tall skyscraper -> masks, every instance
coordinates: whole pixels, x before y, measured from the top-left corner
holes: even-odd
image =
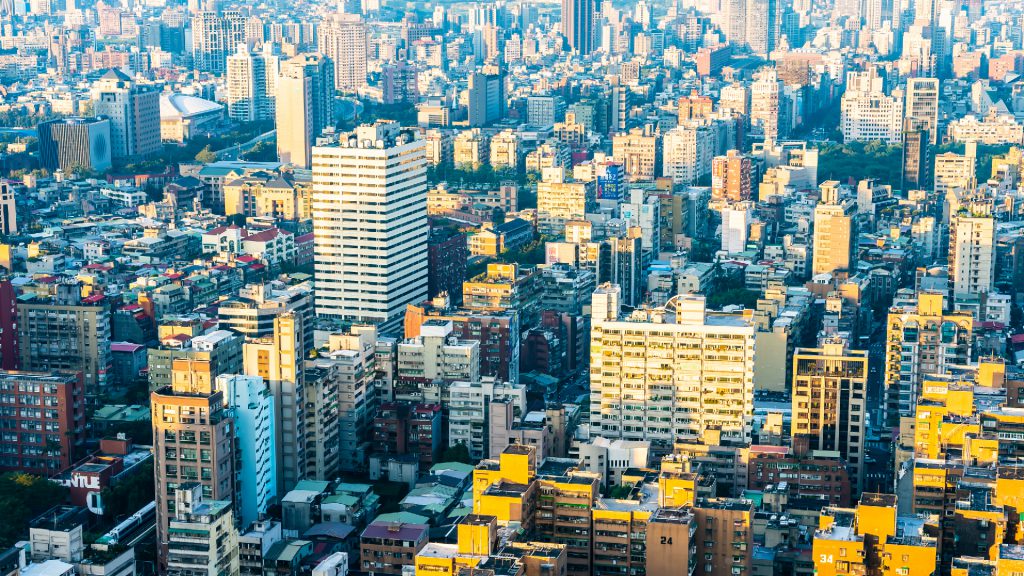
[[[315,237],[314,255],[317,284],[316,303],[317,315],[383,325],[383,332],[401,322],[406,306],[426,300],[428,281],[427,274],[426,167],[425,144],[416,131],[403,129],[395,122],[379,122],[342,135],[339,146],[315,148],[313,164],[313,225]]]
[[[215,388],[209,360],[176,359],[173,365],[171,386],[159,389],[151,394],[157,513],[157,551],[162,573],[167,567],[170,523],[178,517],[176,506],[176,489],[186,483],[197,483],[201,485],[200,492],[204,498],[232,502],[234,498],[235,480],[234,421],[224,404],[224,394]]]
[[[929,144],[933,145],[937,143],[939,100],[940,87],[938,78],[911,78],[907,80],[906,95],[905,114],[906,118],[914,118],[925,122],[925,128],[928,132],[929,138]]]
[[[993,290],[995,275],[995,254],[996,234],[995,221],[988,206],[981,203],[970,203],[951,215],[950,222],[948,259],[949,261],[949,276],[952,281],[953,296],[987,293]]]
[[[42,166],[48,170],[53,171],[60,169],[69,174],[77,169],[88,169],[102,171],[111,168],[111,123],[107,118],[98,117],[94,118],[64,118],[45,122],[38,125],[40,157]]]
[[[16,205],[14,189],[9,182],[0,181],[0,235],[6,235],[15,234],[18,230]]]
[[[851,200],[842,201],[839,197],[839,182],[829,181],[820,185],[821,201],[815,209],[814,218],[813,255],[812,275],[832,273],[838,270],[850,271],[855,265],[854,247],[856,239],[854,220],[855,203]]]
[[[327,56],[334,63],[334,85],[337,90],[348,93],[353,93],[366,85],[366,52],[367,36],[365,23],[358,14],[335,14],[322,24],[318,32],[319,44],[319,52]]]
[[[594,49],[594,15],[595,7],[594,0],[562,0],[561,5],[562,10],[561,31],[567,42],[570,50],[581,55],[589,55]]]
[[[271,44],[265,44],[262,52],[251,52],[245,44],[239,44],[237,52],[227,57],[227,95],[226,100],[229,118],[239,122],[247,122],[274,119],[277,87],[277,80],[279,73],[279,58],[270,50]]]
[[[848,465],[854,493],[859,493],[863,488],[864,470],[864,449],[867,432],[866,405],[868,366],[868,352],[860,350],[848,350],[841,338],[824,342],[823,348],[815,349],[796,348],[793,358],[792,418],[792,434],[795,453],[806,453],[813,450],[838,451]]]
[[[324,128],[334,123],[333,106],[334,101],[332,83],[333,68],[329,60],[317,54],[301,54],[281,64],[281,72],[277,82],[277,102],[275,106],[278,157],[281,161],[303,168],[309,168],[311,163],[311,150],[314,140]]]
[[[750,124],[752,133],[763,137],[765,141],[776,141],[788,134],[788,128],[782,118],[784,93],[783,82],[779,79],[777,69],[770,67],[765,67],[756,72],[750,88]]]
[[[159,92],[154,86],[142,86],[134,83],[129,77],[119,70],[111,69],[103,75],[94,87],[94,113],[107,117],[111,124],[111,153],[113,158],[129,158],[154,154],[160,150],[160,123]]]
[[[699,438],[706,429],[719,429],[723,440],[750,442],[753,413],[753,387],[755,327],[741,315],[707,312],[703,296],[678,296],[664,309],[637,312],[627,318],[620,318],[615,286],[603,285],[594,293],[591,341],[591,424],[593,433],[612,439],[649,440],[655,452],[671,451],[673,443],[680,438]]]
[[[695,185],[710,173],[715,151],[715,142],[708,127],[700,120],[690,120],[682,123],[664,134],[662,145],[662,176],[672,179],[674,184]]]
[[[745,38],[745,45],[756,54],[766,55],[774,51],[777,45],[780,31],[779,6],[779,0],[747,0],[744,18],[746,23]]]
[[[191,23],[192,35],[192,54],[195,70],[221,75],[226,71],[226,60],[230,50],[245,41],[245,18],[241,13],[234,11],[227,11],[220,14],[213,11],[201,11],[192,17]]]

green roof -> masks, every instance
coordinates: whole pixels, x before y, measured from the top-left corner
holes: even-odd
[[[394,513],[389,513],[381,514],[373,521],[376,522],[403,523],[406,524],[427,524],[430,518],[409,512],[396,512]]]
[[[452,462],[442,462],[434,465],[430,468],[430,472],[433,473],[444,470],[451,470],[471,474],[476,467],[472,465],[454,461]]]

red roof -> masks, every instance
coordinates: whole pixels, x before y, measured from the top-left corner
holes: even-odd
[[[101,301],[106,297],[102,294],[96,294],[83,299],[82,302],[89,304],[96,303]]]
[[[249,236],[245,238],[245,242],[266,242],[275,239],[283,234],[291,235],[290,233],[276,228],[271,228],[266,230]]]
[[[253,262],[257,259],[255,257],[251,255],[245,254],[246,255],[241,255],[236,258],[237,262],[249,263]]]
[[[309,242],[313,242],[314,238],[314,233],[310,232],[311,233],[304,234],[296,237],[295,240],[296,244]]]

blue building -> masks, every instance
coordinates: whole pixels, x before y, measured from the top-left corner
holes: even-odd
[[[236,466],[235,490],[240,516],[240,525],[246,526],[260,518],[277,499],[277,455],[274,396],[262,378],[256,376],[236,375],[222,375],[217,377],[217,389],[223,393],[226,405],[235,420],[235,444]]]

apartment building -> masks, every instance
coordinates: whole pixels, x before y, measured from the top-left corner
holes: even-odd
[[[649,127],[643,129],[635,128],[624,134],[618,134],[613,137],[613,156],[616,161],[622,163],[624,171],[631,181],[638,181],[653,180],[656,175],[656,164],[658,153],[658,138]]]
[[[814,222],[812,275],[829,274],[839,271],[849,271],[855,269],[856,248],[855,203],[849,199],[841,200],[839,182],[829,181],[821,184],[821,202],[815,207]]]
[[[792,417],[791,427],[794,447],[799,452],[818,450],[838,452],[848,465],[854,493],[859,494],[862,489],[865,470],[864,451],[867,433],[866,402],[868,370],[868,355],[866,351],[847,349],[845,342],[839,339],[825,341],[823,348],[812,349],[798,348],[793,357]]]
[[[83,378],[80,372],[59,371],[43,372],[17,371],[0,371],[0,436],[0,470],[22,472],[49,477],[66,470],[83,455],[85,439],[85,408]]]
[[[203,486],[193,482],[186,482],[174,490],[174,517],[169,521],[167,565],[164,573],[170,576],[186,576],[196,574],[221,574],[231,576],[239,574],[239,556],[238,533],[235,526],[231,499],[215,500],[203,496]]]
[[[591,344],[591,405],[590,422],[594,431],[605,437],[651,441],[654,452],[668,452],[676,438],[700,436],[706,429],[719,429],[724,439],[749,443],[753,413],[753,386],[755,326],[745,315],[707,312],[704,297],[687,295],[674,298],[664,308],[638,310],[628,317],[620,317],[617,293],[599,289],[594,295]]]

